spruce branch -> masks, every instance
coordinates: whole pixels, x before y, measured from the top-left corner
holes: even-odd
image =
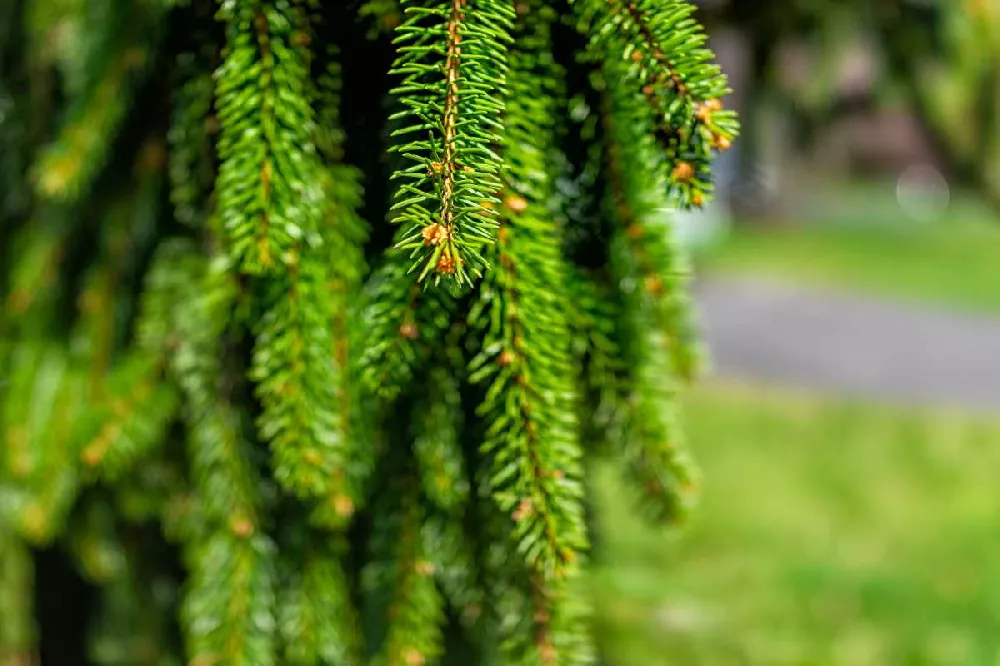
[[[162,441],[167,427],[177,410],[179,402],[177,393],[171,385],[162,381],[165,368],[163,359],[136,354],[120,361],[102,384],[102,392],[98,401],[86,416],[83,428],[87,435],[79,456],[85,469],[91,470],[91,476],[113,483],[129,472]]]
[[[420,476],[423,499],[430,505],[422,530],[427,561],[432,566],[435,578],[450,603],[460,614],[462,622],[481,640],[480,620],[484,610],[484,598],[476,582],[477,568],[474,552],[464,526],[471,499],[471,491],[462,440],[464,417],[461,401],[461,385],[456,374],[461,375],[461,354],[455,353],[451,363],[443,359],[432,368],[421,400],[416,403],[412,419],[414,451]],[[462,333],[462,327],[454,326],[446,339],[446,348],[439,358],[458,348],[455,338]]]
[[[223,530],[210,535],[206,542],[190,545],[186,557],[192,575],[182,609],[188,653],[194,664],[220,664],[246,666],[276,663],[276,623],[274,615],[276,596],[276,548],[266,535],[260,533],[238,534]]]
[[[317,175],[319,166],[314,143],[314,115],[310,100],[308,28],[300,8],[287,2],[222,0],[219,15],[226,25],[227,42],[222,65],[217,73],[216,100],[220,129],[217,149],[220,161],[216,186],[218,214],[228,242],[228,250],[239,270],[250,275],[283,274],[297,263],[303,246],[317,245],[318,208],[322,197]]]
[[[194,488],[198,497],[198,510],[212,525],[227,524],[237,533],[257,530],[260,524],[261,484],[256,468],[257,462],[247,440],[246,417],[234,402],[231,381],[227,378],[222,361],[222,345],[238,296],[238,287],[230,272],[230,263],[227,257],[218,257],[189,276],[184,292],[195,296],[179,303],[176,315],[176,347],[171,366],[172,376],[183,392],[189,428],[188,445]]]
[[[617,221],[610,251],[610,266],[620,285],[624,279],[635,287],[620,290],[621,305],[620,348],[629,369],[622,452],[631,474],[657,520],[681,520],[695,503],[698,474],[683,442],[677,412],[677,383],[694,374],[698,354],[693,342],[694,327],[686,295],[686,273],[669,227],[663,223],[662,201],[657,205],[660,189],[655,187],[658,179],[647,174],[663,174],[665,166],[649,136],[641,134],[633,95],[615,84],[616,80],[609,74],[605,102],[606,153],[609,187],[607,204],[609,217]]]
[[[444,512],[460,514],[469,497],[470,490],[465,467],[465,461],[460,439],[463,419],[461,404],[460,386],[451,369],[446,366],[432,367],[424,392],[424,399],[419,401],[414,411],[413,420],[415,426],[414,449],[421,477],[423,493],[431,503]]]
[[[432,345],[450,325],[452,313],[456,306],[454,295],[448,289],[424,290],[414,284],[408,272],[409,260],[401,250],[389,250],[383,264],[366,284],[362,299],[363,306],[361,319],[365,324],[365,347],[360,363],[362,381],[367,389],[384,400],[391,400],[411,385],[415,371],[428,357]]]
[[[479,297],[468,318],[472,327],[483,332],[482,350],[470,364],[470,381],[485,386],[485,396],[476,413],[484,419],[485,430],[482,451],[488,457],[490,490],[499,508],[512,518],[517,549],[544,581],[561,578],[587,544],[582,515],[582,489],[579,483],[581,453],[576,431],[570,352],[564,342],[568,335],[568,283],[561,252],[559,231],[545,208],[553,191],[545,169],[547,141],[552,140],[550,97],[537,95],[538,81],[545,76],[549,92],[557,88],[545,28],[533,26],[538,32],[528,32],[512,55],[505,123],[504,160],[505,199],[500,231],[495,247],[496,265],[484,280]]]
[[[316,539],[300,548],[301,559],[286,563],[291,569],[288,582],[279,596],[278,622],[286,663],[292,666],[352,666],[360,663],[360,634],[349,593],[348,581],[342,566],[341,559],[344,543],[336,537],[331,545],[329,537],[324,537],[325,544]]]
[[[615,81],[621,78],[630,82],[630,94],[645,102],[646,112],[641,120],[657,140],[673,167],[667,185],[671,205],[682,207],[702,207],[712,192],[711,163],[716,153],[729,148],[738,131],[735,114],[722,108],[721,98],[730,92],[726,78],[712,61],[713,53],[705,46],[706,36],[702,27],[691,17],[696,7],[686,0],[574,0],[598,57],[613,65]]]
[[[215,91],[212,76],[212,59],[208,47],[204,45],[198,51],[181,53],[177,58],[176,75],[181,79],[174,96],[171,123],[167,136],[170,148],[170,196],[176,219],[189,226],[202,226],[208,218],[208,206],[215,177],[215,169],[212,136],[217,130],[218,121],[212,113]]]
[[[424,512],[419,500],[418,486],[413,479],[400,479],[395,490],[401,493],[402,505],[392,508],[392,515],[383,507],[375,549],[389,558],[373,560],[363,573],[363,584],[372,594],[376,588],[389,592],[388,604],[384,610],[385,635],[372,660],[374,666],[430,666],[437,663],[443,651],[442,627],[444,620],[444,601],[435,583],[433,565],[427,558],[424,531]]]
[[[22,345],[17,347],[8,367],[10,382],[0,417],[7,428],[5,459],[0,467],[0,522],[6,522],[31,545],[48,545],[61,532],[80,486],[76,431],[77,421],[84,406],[85,378],[71,362],[65,350],[43,341]]]
[[[662,182],[667,165],[645,135],[639,132],[641,111],[636,109],[634,101],[609,72],[607,98],[608,111],[603,115],[607,140],[605,151],[612,219],[616,222],[616,230],[630,247],[630,254],[635,264],[635,278],[644,297],[642,307],[650,312],[658,328],[666,338],[674,371],[683,380],[690,381],[698,375],[704,360],[704,351],[699,347],[696,326],[687,293],[690,270],[673,237],[673,231],[666,215],[667,203],[661,193],[648,185],[650,180]]]
[[[582,370],[583,387],[580,393],[580,413],[581,443],[590,453],[607,454],[613,451],[615,442],[621,440],[626,379],[628,367],[621,355],[616,323],[620,320],[620,307],[616,300],[613,289],[594,277],[587,275],[579,268],[571,273],[570,290],[573,296],[573,327],[581,343],[577,352],[576,363]]]
[[[498,0],[401,0],[405,21],[396,29],[397,59],[391,72],[404,78],[392,92],[404,108],[389,119],[401,123],[392,136],[409,138],[391,148],[410,163],[393,175],[399,182],[393,210],[397,213],[393,221],[403,226],[397,247],[409,250],[421,281],[430,274],[453,277],[458,283],[471,283],[471,277],[481,275],[485,267],[481,249],[493,240],[496,227],[495,212],[483,202],[495,202],[500,161],[495,149],[500,142],[498,117],[502,111],[506,70],[504,52],[509,46],[513,10],[509,3]]]
[[[70,204],[89,192],[90,186],[105,165],[114,140],[127,113],[135,90],[148,72],[158,45],[160,29],[164,14],[161,8],[137,7],[120,14],[103,15],[103,22],[85,21],[75,27],[93,41],[90,49],[84,49],[84,53],[64,53],[69,69],[83,67],[78,76],[79,83],[72,97],[72,109],[58,136],[42,153],[32,170],[32,178],[37,192],[42,198]],[[128,31],[122,28],[121,22],[131,20]]]
[[[34,616],[33,590],[34,570],[30,551],[23,542],[8,530],[8,526],[0,519],[0,616],[5,619],[0,625],[0,664],[32,664],[36,656],[36,629],[32,620]]]

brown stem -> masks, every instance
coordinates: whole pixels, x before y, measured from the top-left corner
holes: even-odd
[[[441,167],[442,189],[441,224],[445,227],[449,241],[452,236],[454,217],[454,182],[456,167],[456,149],[455,145],[456,123],[458,114],[461,43],[460,27],[464,17],[464,7],[467,0],[453,0],[451,13],[447,27],[448,36],[447,40],[445,69],[446,73],[446,93],[444,107],[443,132],[443,158]]]

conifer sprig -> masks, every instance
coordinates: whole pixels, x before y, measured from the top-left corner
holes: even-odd
[[[576,432],[571,356],[563,341],[568,335],[568,286],[558,230],[546,208],[553,191],[545,170],[547,140],[551,140],[552,93],[557,89],[545,31],[525,36],[512,57],[505,121],[503,178],[506,186],[500,230],[495,248],[496,264],[481,286],[480,297],[468,319],[474,328],[483,331],[482,350],[470,364],[470,380],[485,386],[485,397],[477,412],[484,420],[485,431],[482,449],[490,465],[489,477],[495,502],[514,522],[514,537],[520,552],[545,581],[560,578],[586,544],[582,515],[582,490],[579,484],[581,454]],[[538,96],[539,86],[550,94]]]
[[[361,318],[365,323],[365,347],[361,361],[361,378],[368,390],[389,401],[411,385],[415,370],[429,355],[432,343],[448,328],[455,305],[455,299],[447,287],[423,290],[415,284],[408,272],[410,261],[401,250],[388,251],[384,263],[366,284]]]
[[[138,79],[145,71],[151,56],[149,46],[139,43],[126,43],[118,52],[114,53],[91,94],[77,101],[78,107],[62,129],[59,137],[47,148],[34,168],[36,188],[41,196],[58,201],[72,201],[85,194],[106,160],[113,140],[128,110],[132,91]]]
[[[392,135],[407,138],[393,149],[410,163],[393,174],[399,185],[393,209],[404,233],[396,245],[411,251],[420,280],[431,274],[450,276],[465,284],[485,269],[482,250],[495,237],[496,221],[492,205],[500,185],[498,178],[500,159],[495,150],[500,140],[499,116],[502,112],[506,72],[505,50],[509,47],[513,11],[510,3],[499,0],[401,0],[406,20],[396,29],[397,59],[391,72],[404,78],[393,93],[404,108],[390,118],[401,125]]]
[[[701,207],[712,193],[711,162],[715,152],[728,149],[738,130],[735,114],[722,108],[721,98],[730,92],[726,78],[712,60],[714,54],[704,45],[707,37],[702,27],[692,18],[695,6],[685,0],[574,0],[601,58],[617,61],[615,74],[631,81],[633,94],[645,100],[648,109],[642,123],[650,127],[672,165],[668,186],[671,204],[682,207]]]
[[[686,294],[686,273],[669,227],[663,224],[662,182],[667,164],[648,135],[641,134],[640,110],[633,94],[622,86],[615,63],[609,63],[604,114],[608,184],[608,216],[617,222],[610,250],[610,263],[615,274],[636,285],[632,290],[621,289],[620,349],[628,368],[621,452],[648,506],[659,520],[683,519],[696,500],[698,475],[684,444],[676,410],[677,385],[680,379],[689,379],[697,371],[700,355],[692,334],[694,326]]]
[[[199,51],[182,53],[177,60],[177,75],[181,80],[176,90],[170,129],[167,136],[170,146],[170,195],[175,217],[179,222],[192,226],[203,226],[207,218],[215,171],[212,137],[218,122],[211,113],[215,92],[206,45],[202,45]]]
[[[287,2],[222,0],[219,15],[226,24],[227,43],[223,63],[216,75],[216,100],[220,130],[218,148],[220,163],[216,185],[218,214],[228,239],[228,250],[242,272],[255,275],[286,272],[297,263],[302,246],[317,244],[318,211],[322,196],[317,175],[319,166],[313,141],[314,115],[310,98],[308,35],[306,20],[301,8]]]
[[[285,662],[291,666],[352,666],[361,662],[359,629],[349,594],[348,581],[341,563],[343,544],[341,538],[332,539],[325,534],[320,538],[311,538],[306,544],[296,544],[292,551],[298,556],[284,563],[289,568],[288,579],[279,597],[279,632],[282,640]]]
[[[399,485],[410,486],[410,492],[404,492],[405,501],[402,507],[393,507],[395,517],[384,513],[380,527],[381,536],[377,548],[389,560],[373,562],[364,573],[364,583],[369,590],[384,589],[389,596],[384,612],[385,635],[371,663],[375,666],[409,666],[413,664],[436,664],[443,651],[442,627],[444,620],[444,601],[435,583],[433,565],[426,558],[425,537],[423,533],[424,515],[414,479],[407,479]]]

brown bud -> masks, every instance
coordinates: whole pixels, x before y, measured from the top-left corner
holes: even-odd
[[[241,538],[246,538],[252,535],[254,531],[254,527],[253,523],[245,518],[237,518],[232,521],[230,525],[231,531],[237,536]]]
[[[350,497],[343,495],[338,495],[334,500],[334,508],[337,514],[342,518],[346,518],[352,515],[355,509],[354,504]]]
[[[445,252],[440,255],[435,269],[440,273],[451,275],[455,273],[457,268],[457,263],[453,257],[449,253]]]
[[[146,171],[153,172],[158,170],[166,164],[167,158],[167,151],[165,146],[162,141],[148,141],[142,148],[139,158],[139,167]]]
[[[700,192],[695,191],[691,196],[691,203],[694,207],[701,208],[704,204],[704,195]]]
[[[418,575],[424,576],[428,576],[434,573],[435,569],[433,564],[429,562],[424,560],[420,560],[415,563],[414,569]]]
[[[528,516],[533,512],[532,501],[528,498],[523,498],[519,503],[512,515],[512,517],[515,522],[519,522]]]
[[[408,666],[423,666],[425,662],[425,659],[421,652],[414,648],[410,647],[403,650],[403,659]]]
[[[500,365],[505,367],[511,365],[515,361],[516,357],[514,353],[509,350],[504,350],[499,357],[499,361]]]
[[[649,293],[655,296],[662,294],[663,288],[662,280],[656,276],[647,276],[644,281],[644,286]]]
[[[710,109],[714,111],[720,110],[724,107],[720,99],[710,99],[705,102],[705,105]]]
[[[671,175],[677,180],[686,182],[692,179],[695,173],[693,166],[686,162],[679,162],[674,168]]]
[[[524,198],[517,195],[509,195],[504,202],[508,209],[515,213],[522,213],[527,209],[528,203]]]
[[[84,448],[81,455],[82,460],[85,465],[89,467],[96,467],[102,461],[104,452],[103,448],[95,443]]]
[[[424,227],[421,232],[425,245],[437,246],[446,241],[448,237],[448,231],[442,224],[434,223]]]
[[[400,326],[399,333],[405,338],[409,340],[415,340],[418,336],[419,332],[416,324],[412,322],[407,321]]]
[[[713,143],[716,148],[721,151],[725,151],[730,149],[732,144],[731,140],[727,137],[721,135],[717,135]]]
[[[625,232],[628,237],[632,239],[637,239],[642,238],[644,234],[644,229],[640,225],[636,224],[632,224],[626,228]]]
[[[556,649],[548,639],[543,639],[539,644],[539,653],[542,663],[547,666],[556,664],[558,660],[558,657]]]

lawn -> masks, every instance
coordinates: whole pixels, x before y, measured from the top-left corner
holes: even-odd
[[[600,484],[604,558],[596,567],[593,582],[598,601],[598,632],[614,666],[980,666],[1000,664],[1000,442],[1000,424],[968,416],[833,402],[787,392],[712,383],[696,390],[686,401],[689,436],[707,480],[702,505],[692,525],[681,535],[653,531],[641,524],[620,497],[615,475],[606,469]]]
[[[957,199],[941,219],[923,223],[907,218],[893,198],[892,187],[871,185],[863,188],[842,188],[824,198],[817,195],[805,217],[813,221],[807,224],[736,226],[732,234],[703,253],[702,262],[709,271],[789,279],[819,286],[854,290],[895,298],[990,313],[1000,313],[1000,216],[966,199]]]

